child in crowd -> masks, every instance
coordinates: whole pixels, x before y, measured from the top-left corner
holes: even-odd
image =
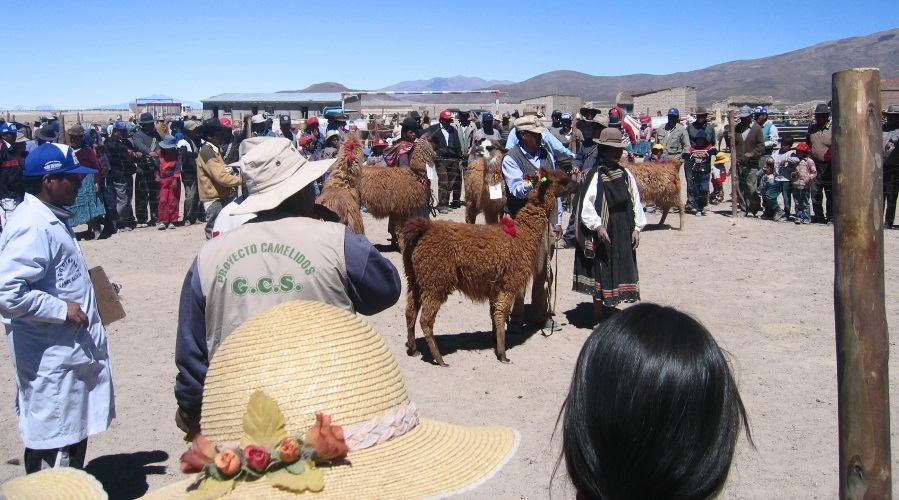
[[[790,137],[785,137],[780,139],[780,148],[772,153],[772,157],[775,162],[775,179],[784,202],[784,212],[786,217],[790,219],[791,205],[791,191],[790,187],[791,176],[795,166],[799,161],[793,150],[793,141]]]
[[[726,154],[722,152],[718,152],[715,156],[714,164],[712,170],[712,177],[713,195],[710,203],[714,206],[723,202],[724,192],[723,186],[727,179],[727,167],[729,160]]]
[[[157,226],[158,230],[175,229],[174,223],[178,221],[179,204],[181,195],[180,177],[181,173],[181,162],[176,138],[168,134],[159,144],[159,162],[158,181],[160,186],[159,191],[158,217],[159,221]]]
[[[763,169],[758,175],[758,192],[762,195],[764,211],[761,219],[779,221],[785,217],[781,209],[778,201],[779,191],[779,186],[775,178],[775,162],[773,157],[766,157]]]
[[[664,155],[664,147],[660,144],[656,144],[652,146],[649,156],[645,161],[647,162],[662,163],[667,162],[667,158]]]
[[[600,324],[586,340],[576,363],[562,418],[562,447],[567,471],[580,499],[712,498],[719,494],[726,482],[739,435],[744,432],[751,446],[752,441],[745,409],[726,359],[711,334],[694,318],[672,308],[649,303],[629,307]]]
[[[682,157],[686,163],[687,171],[692,173],[691,179],[687,181],[692,183],[693,198],[697,216],[707,216],[710,174],[712,169],[712,158],[719,152],[709,142],[707,135],[704,130],[699,130],[694,137],[694,144]]]
[[[808,224],[812,221],[809,214],[810,186],[817,176],[816,167],[813,160],[809,157],[810,151],[810,147],[804,141],[795,147],[795,153],[798,158],[798,162],[791,173],[790,179],[792,184],[791,188],[792,194],[796,207],[796,213],[795,224]]]

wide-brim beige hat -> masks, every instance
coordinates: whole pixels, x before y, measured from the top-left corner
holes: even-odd
[[[350,449],[345,461],[318,467],[323,472],[324,488],[316,493],[306,491],[300,495],[324,499],[348,498],[359,499],[377,498],[406,499],[442,497],[471,490],[487,481],[509,461],[518,448],[520,433],[507,427],[470,428],[419,417],[414,405],[409,399],[397,363],[381,337],[368,324],[354,314],[320,302],[294,301],[271,307],[248,320],[226,339],[212,360],[205,385],[201,421],[203,436],[215,443],[238,442],[243,434],[242,420],[252,393],[260,390],[278,404],[289,436],[302,434],[315,423],[315,412],[330,413],[334,424],[342,426]],[[239,498],[295,498],[297,494],[273,488],[264,476],[257,481],[240,481],[230,495]],[[147,498],[171,499],[186,498],[192,478],[150,493]],[[382,422],[401,422],[385,427]]]
[[[99,481],[86,472],[73,468],[63,467],[43,470],[38,472],[14,479],[0,486],[0,496],[8,500],[51,500],[66,499],[77,500],[100,499],[104,500],[109,497]]]
[[[239,167],[244,181],[250,193],[248,197],[232,211],[232,215],[255,213],[275,208],[282,202],[326,173],[336,159],[331,159],[316,161],[307,161],[289,139],[283,138],[268,138],[249,150],[235,165]]]

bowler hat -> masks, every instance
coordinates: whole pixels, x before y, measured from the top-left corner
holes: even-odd
[[[622,139],[621,131],[614,128],[607,128],[602,130],[599,140],[596,142],[600,145],[614,148],[623,149],[626,147]]]
[[[893,104],[888,107],[884,112],[884,114],[899,114],[899,105]]]
[[[697,116],[704,115],[708,115],[709,113],[707,109],[703,107],[698,107],[696,110],[695,115]]]
[[[145,112],[140,115],[139,119],[139,123],[142,124],[151,124],[156,123],[152,114],[148,112]]]
[[[822,103],[823,104],[819,104],[815,107],[814,114],[828,114],[830,113],[830,109],[827,105]]]
[[[50,142],[56,141],[58,136],[58,135],[54,128],[48,124],[46,124],[39,128],[35,134],[35,138],[38,139]]]
[[[210,118],[212,119],[204,120],[200,128],[203,133],[208,134],[213,134],[220,130],[230,130],[230,128],[222,123],[219,119],[215,118]]]

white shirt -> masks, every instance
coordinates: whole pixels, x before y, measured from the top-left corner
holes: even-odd
[[[240,205],[234,201],[232,201],[222,208],[215,220],[212,233],[213,237],[219,236],[221,234],[241,226],[250,220],[256,217],[256,214],[248,214],[232,215],[231,212]]]
[[[193,152],[193,149],[191,145],[190,141],[189,141],[185,139],[182,139],[177,142],[177,148],[180,150],[181,147],[186,147],[188,153],[189,152]]]
[[[604,225],[601,216],[596,212],[595,205],[596,201],[599,177],[600,173],[598,171],[593,177],[589,186],[585,194],[582,211],[580,215],[582,223],[591,231],[595,231],[599,227]],[[647,223],[639,192],[635,178],[628,169],[624,169],[628,177],[628,186],[635,214],[635,228],[641,232]]]
[[[106,430],[115,415],[107,338],[97,308],[96,299],[85,262],[72,230],[39,199],[26,193],[23,201],[12,214],[0,238],[0,310],[6,330],[11,359],[16,371],[18,389],[16,403],[19,431],[25,446],[34,449],[53,449],[77,443],[92,435]],[[65,323],[68,302],[77,303],[88,318],[88,328]]]

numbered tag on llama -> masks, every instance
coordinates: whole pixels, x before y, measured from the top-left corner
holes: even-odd
[[[433,181],[437,179],[436,171],[434,165],[428,164],[426,166],[426,171],[427,179]]]
[[[501,199],[503,194],[502,185],[500,184],[491,184],[488,186],[489,192],[489,199],[494,200]]]

